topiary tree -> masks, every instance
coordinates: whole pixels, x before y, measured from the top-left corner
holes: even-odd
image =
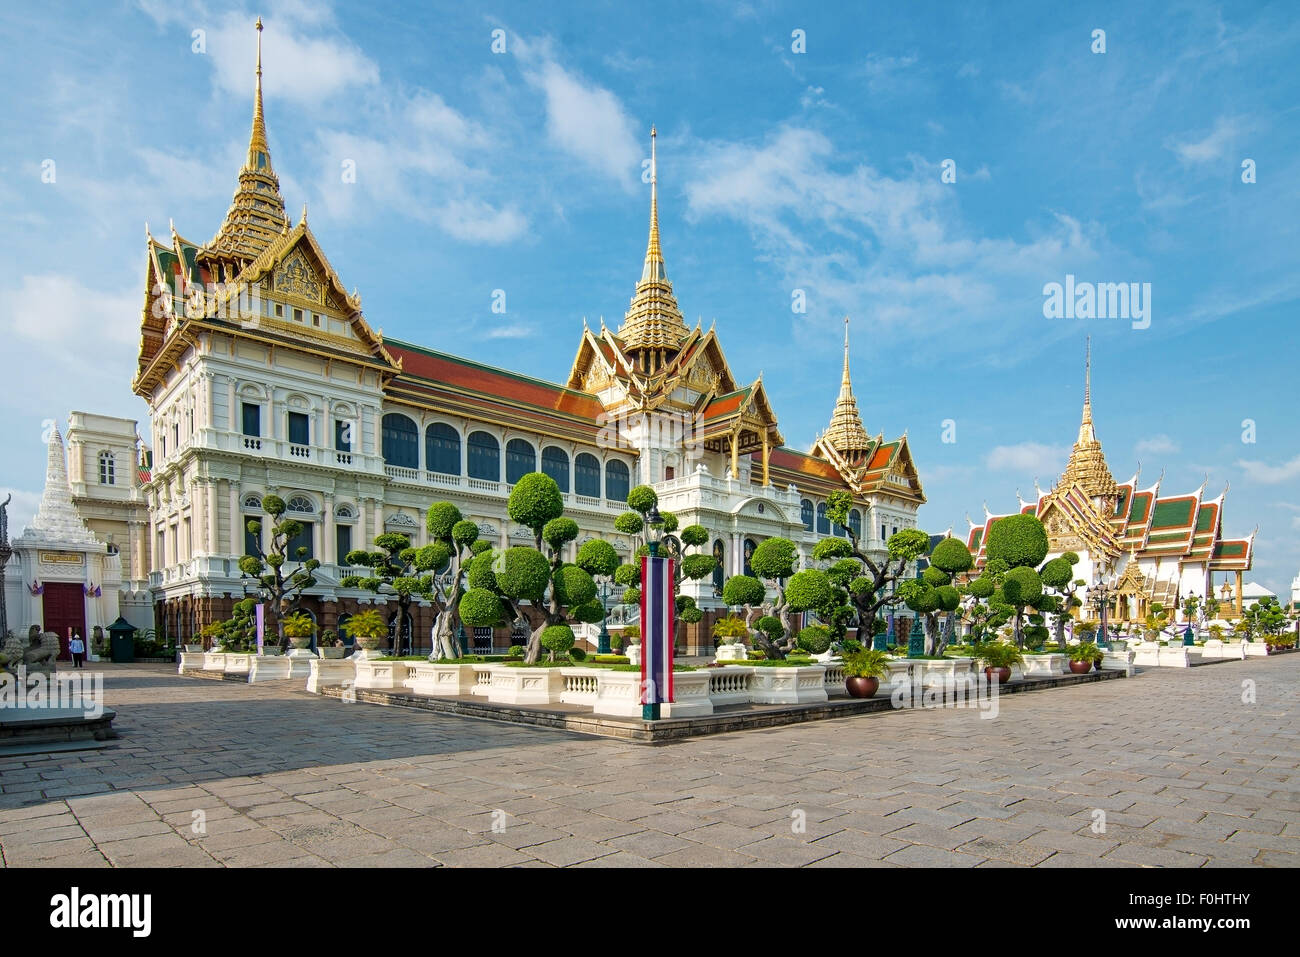
[[[555,481],[543,473],[529,473],[516,482],[506,509],[511,518],[532,530],[537,547],[511,547],[500,553],[484,552],[472,560],[467,571],[468,590],[460,603],[460,619],[473,626],[490,626],[504,618],[525,623],[531,632],[524,656],[526,664],[535,664],[541,652],[543,633],[558,626],[565,626],[572,635],[571,622],[598,622],[602,614],[592,570],[613,572],[616,578],[625,566],[618,567],[602,549],[588,550],[583,566],[563,562],[562,549],[579,534],[577,524],[562,517],[563,498]],[[550,554],[543,554],[543,544]]]
[[[576,640],[573,630],[570,626],[562,624],[549,626],[544,629],[540,639],[542,647],[546,648],[549,654],[549,660],[554,661],[557,654],[564,655],[572,649]]]
[[[398,611],[394,629],[393,654],[399,658],[404,652],[405,626],[411,606],[417,598],[432,601],[434,597],[434,575],[444,570],[449,562],[450,550],[441,543],[432,543],[419,549],[412,548],[408,536],[397,533],[384,533],[375,538],[376,551],[354,550],[347,554],[346,561],[350,566],[370,568],[372,573],[366,576],[348,575],[339,580],[343,587],[360,588],[395,598]]]
[[[754,615],[765,599],[766,590],[763,584],[756,578],[742,574],[732,576],[725,581],[723,589],[723,602],[730,607],[743,609],[745,615],[744,624],[747,633],[749,633]]]
[[[777,536],[763,540],[755,549],[750,559],[750,566],[756,577],[769,583],[776,593],[771,605],[771,613],[781,621],[783,632],[780,644],[771,641],[764,635],[753,633],[751,639],[769,658],[780,659],[793,645],[791,615],[792,607],[787,594],[786,579],[794,576],[797,559],[797,548],[791,540]],[[802,603],[821,597],[817,590],[817,582],[804,579],[796,586],[795,593],[801,608],[811,607]],[[828,586],[823,573],[820,582]]]
[[[686,625],[700,621],[703,615],[694,598],[681,594],[681,585],[688,580],[700,580],[712,574],[717,562],[711,554],[688,553],[687,549],[701,547],[708,543],[711,535],[704,526],[694,524],[678,530],[678,518],[672,512],[661,512],[662,536],[660,542],[660,554],[676,559],[674,577],[674,648],[682,643]],[[649,515],[658,505],[658,495],[649,485],[639,485],[630,490],[626,500],[631,510],[622,514],[615,519],[616,530],[640,539],[648,526]],[[643,542],[637,550],[638,555],[647,554],[648,546]],[[640,568],[632,565],[636,570],[636,583],[640,582]],[[636,591],[636,601],[641,600],[639,587]]]
[[[1075,579],[1074,568],[1080,561],[1078,554],[1072,551],[1068,551],[1046,562],[1038,572],[1044,589],[1050,596],[1055,597],[1057,608],[1041,610],[1054,610],[1055,638],[1058,646],[1063,649],[1065,645],[1065,624],[1071,610],[1082,606],[1082,600],[1077,597],[1077,590],[1086,584],[1083,579]]]
[[[853,503],[851,495],[845,490],[830,493],[827,502],[827,516],[848,537],[828,537],[817,543],[811,556],[817,561],[834,561],[849,559],[859,564],[860,573],[849,581],[847,599],[857,616],[860,635],[871,636],[878,634],[877,621],[883,610],[902,601],[894,588],[907,572],[909,566],[929,550],[929,536],[917,529],[905,529],[894,534],[886,543],[886,557],[881,562],[863,549],[859,536],[848,520]]]
[[[1046,557],[1049,547],[1046,531],[1041,521],[1033,515],[1016,514],[998,519],[990,526],[985,547],[987,561],[998,561],[1006,570],[1001,579],[1001,590],[1004,601],[1015,609],[1013,620],[1013,636],[1018,649],[1024,646],[1023,624],[1025,608],[1036,606],[1043,593],[1043,584],[1036,568]]]
[[[283,618],[296,607],[306,589],[316,584],[314,571],[320,567],[320,561],[307,557],[309,549],[299,546],[294,556],[288,554],[290,542],[304,530],[301,522],[283,517],[287,510],[286,504],[280,496],[269,494],[263,497],[262,508],[272,519],[269,547],[264,551],[260,545],[262,524],[259,520],[249,520],[245,525],[255,541],[255,554],[243,556],[238,563],[242,576],[255,580],[259,594],[269,605],[277,632],[281,652],[287,651],[288,640],[283,627]],[[298,566],[291,570],[285,564],[297,560]]]
[[[451,502],[438,502],[430,506],[426,514],[426,527],[431,539],[430,547],[439,546],[446,552],[446,563],[439,563],[432,576],[433,596],[436,613],[433,633],[431,658],[454,659],[461,657],[467,650],[462,645],[459,637],[461,620],[459,608],[465,594],[469,563],[485,550],[490,550],[490,543],[478,539],[478,524],[463,518],[459,509]]]

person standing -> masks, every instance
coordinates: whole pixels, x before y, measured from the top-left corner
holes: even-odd
[[[75,668],[83,668],[85,645],[79,633],[74,632],[69,642],[69,651],[72,657]]]

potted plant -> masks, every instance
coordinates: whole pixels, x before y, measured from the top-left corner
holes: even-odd
[[[1083,642],[1068,649],[1070,671],[1075,674],[1084,674],[1093,669],[1095,663],[1099,665],[1104,656],[1100,650],[1093,642]]]
[[[388,625],[383,616],[379,611],[372,609],[366,609],[355,614],[348,620],[348,630],[356,638],[356,642],[364,651],[373,651],[379,648],[380,643],[388,635]]]
[[[995,677],[1000,685],[1010,681],[1012,664],[1023,664],[1023,654],[1019,648],[1009,642],[993,641],[975,645],[975,656],[985,662],[984,674],[991,682]]]
[[[885,652],[859,646],[844,653],[843,662],[846,689],[849,695],[856,698],[869,698],[876,694],[881,679],[889,672],[889,658]]]
[[[334,659],[344,657],[345,647],[344,642],[333,629],[326,629],[321,632],[320,637],[319,649],[321,657]]]
[[[316,629],[316,625],[309,616],[299,611],[286,616],[283,622],[285,635],[289,638],[293,649],[305,649],[310,647],[312,636]]]
[[[204,641],[191,644],[185,644],[184,648],[187,653],[200,653],[204,651],[205,645],[216,646],[220,641],[225,629],[225,622],[211,622],[200,629],[199,635]]]

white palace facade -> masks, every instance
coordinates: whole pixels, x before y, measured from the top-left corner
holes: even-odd
[[[725,358],[716,329],[688,328],[677,305],[660,246],[656,179],[653,174],[649,239],[641,277],[620,328],[581,329],[572,370],[560,382],[543,381],[377,333],[362,313],[360,295],[347,291],[303,215],[296,224],[287,217],[265,135],[259,54],[251,140],[232,203],[215,236],[205,244],[148,235],[139,360],[132,388],[150,406],[152,466],[139,489],[148,514],[131,554],[149,558],[148,580],[160,634],[187,640],[208,622],[228,617],[248,587],[237,566],[251,544],[245,522],[262,516],[262,498],[277,493],[306,529],[298,542],[323,564],[302,606],[325,628],[345,627],[346,616],[376,597],[341,585],[348,550],[368,547],[382,531],[403,532],[418,546],[427,540],[423,514],[434,501],[452,500],[489,541],[505,546],[530,537],[506,519],[507,497],[518,476],[540,469],[557,479],[583,540],[603,536],[630,558],[635,543],[612,527],[631,487],[644,482],[657,488],[662,508],[709,529],[721,571],[697,589],[701,605],[718,613],[715,591],[725,576],[742,572],[756,543],[776,534],[794,539],[806,559],[815,541],[831,532],[824,505],[830,492],[846,488],[854,497],[853,521],[874,550],[898,529],[913,528],[924,494],[905,438],[870,437],[861,423],[849,376],[846,326],[844,373],[830,426],[807,453],[787,448],[760,379],[738,380]],[[432,612],[422,607],[411,624],[417,636],[428,635]],[[704,642],[710,615],[688,637],[688,643]]]

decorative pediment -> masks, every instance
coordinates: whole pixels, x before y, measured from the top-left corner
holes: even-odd
[[[277,293],[318,305],[323,304],[327,278],[309,262],[301,249],[294,249],[273,272],[272,289]]]

